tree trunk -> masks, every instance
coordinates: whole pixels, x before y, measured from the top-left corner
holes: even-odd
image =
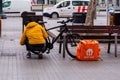
[[[87,14],[86,18],[85,23],[86,26],[90,26],[94,25],[94,20],[96,7],[96,0],[90,0],[90,3],[88,7]]]

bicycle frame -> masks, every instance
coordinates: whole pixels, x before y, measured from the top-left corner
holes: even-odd
[[[73,40],[72,37],[72,34],[67,27],[67,26],[66,22],[67,24],[70,20],[66,21],[57,22],[60,23],[64,24],[56,27],[53,27],[45,30],[48,32],[50,30],[63,27],[62,31],[61,29],[60,32],[52,41],[53,42],[50,42],[50,38],[48,38],[48,42],[49,40],[48,44],[49,42],[53,47],[54,45],[54,43],[58,40],[59,36],[60,38],[63,37],[63,58],[65,58],[65,49],[69,49],[65,47],[66,45],[66,41],[69,41],[67,40],[68,38],[67,33],[71,33],[69,34],[70,42],[71,40],[72,39],[72,41],[73,42],[75,42],[74,39]],[[60,41],[59,49],[59,53],[61,53],[61,49],[62,43]],[[49,54],[50,50],[51,49],[53,48],[48,48],[47,46],[48,52]],[[71,34],[71,38],[70,37]],[[69,53],[69,55],[70,55],[70,54]],[[71,44],[72,44],[72,43],[71,43]]]
[[[52,42],[53,45],[56,41],[57,41],[60,36],[62,36],[63,33],[68,31],[67,27],[65,26],[67,25],[63,25],[59,26],[47,29],[47,31],[58,28],[63,27],[64,27],[66,28],[61,31],[60,32],[57,36]]]
[[[55,36],[55,40],[54,38],[51,44],[54,45],[54,43],[58,40],[59,36],[61,38],[63,35],[63,58],[65,58],[65,52],[66,46],[65,48],[66,40],[66,36],[67,32],[70,32],[67,27],[66,24],[59,26],[47,29],[47,31],[58,28],[63,27],[65,28],[62,30],[60,30],[60,32],[57,36],[56,38]],[[59,53],[61,53],[61,48],[62,44],[60,42],[59,47]],[[50,52],[50,49],[47,51]],[[50,40],[50,39],[49,38],[49,40]]]

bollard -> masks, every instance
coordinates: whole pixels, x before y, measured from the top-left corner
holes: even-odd
[[[2,25],[1,20],[1,15],[0,18],[0,38],[1,36],[1,23]]]

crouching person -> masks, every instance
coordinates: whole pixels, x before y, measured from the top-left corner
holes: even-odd
[[[42,26],[36,22],[32,21],[33,22],[28,22],[30,23],[26,24],[26,27],[21,37],[20,42],[21,45],[26,45],[26,48],[28,52],[26,56],[28,57],[26,58],[30,58],[31,56],[31,51],[36,47],[42,50],[42,48],[43,48],[45,43],[47,42],[44,40],[48,38],[48,35],[46,31],[43,26]]]

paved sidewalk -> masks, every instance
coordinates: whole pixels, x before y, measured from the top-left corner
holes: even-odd
[[[104,61],[98,60],[100,61],[78,61],[74,59],[73,59],[66,54],[66,58],[64,60],[61,53],[60,55],[58,52],[58,44],[56,43],[53,50],[51,50],[50,54],[44,54],[44,55],[43,59],[37,59],[37,56],[34,56],[34,59],[27,59],[26,57],[26,53],[25,46],[23,46],[19,45],[19,41],[22,31],[21,32],[22,28],[22,19],[21,19],[18,17],[13,17],[15,18],[10,17],[9,16],[7,20],[2,20],[2,36],[0,39],[0,80],[119,80],[120,76],[120,68],[119,70],[120,62],[120,49],[118,49],[118,57],[115,58],[114,55],[114,44],[112,44],[111,53],[112,54],[107,54],[107,44],[100,44],[101,52],[101,57],[103,60]],[[47,24],[46,25],[50,27],[51,26],[56,23],[55,22],[53,22],[57,20],[51,20],[49,19],[50,22]],[[118,48],[120,48],[119,45],[118,43]],[[101,21],[103,20],[98,20]]]

